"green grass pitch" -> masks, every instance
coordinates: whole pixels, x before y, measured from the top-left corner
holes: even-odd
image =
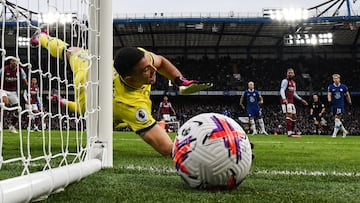
[[[232,202],[345,202],[360,202],[360,136],[354,136],[331,138],[331,136],[310,136],[305,135],[301,138],[289,138],[284,135],[256,136],[249,136],[251,142],[255,144],[254,150],[255,158],[252,164],[251,173],[238,189],[231,191],[209,191],[195,190],[188,187],[176,173],[171,159],[162,157],[132,132],[114,132],[114,167],[105,169],[68,186],[64,191],[50,196],[44,202],[122,202]],[[2,168],[0,174],[6,174]],[[175,134],[170,134],[173,139]],[[6,175],[0,175],[2,179]]]

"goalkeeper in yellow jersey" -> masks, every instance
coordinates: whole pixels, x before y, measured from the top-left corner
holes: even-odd
[[[170,157],[172,150],[172,141],[164,130],[157,124],[155,119],[151,116],[152,108],[152,103],[150,99],[151,85],[155,83],[157,73],[173,81],[179,88],[180,94],[190,94],[211,87],[212,83],[200,83],[194,80],[188,80],[184,78],[179,70],[168,60],[164,57],[145,50],[141,48],[126,47],[119,50],[114,59],[113,94],[113,119],[116,124],[122,124],[130,126],[140,137],[157,151],[164,156]],[[67,48],[68,44],[56,38],[50,37],[46,31],[34,36],[32,40],[32,44],[39,44],[48,49],[53,57],[62,57],[64,49],[66,50],[66,56],[74,73],[75,99],[76,102],[67,101],[59,98],[60,104],[69,106],[69,110],[77,111],[84,114],[86,94],[82,85],[87,81],[87,72],[88,62],[85,56],[87,51],[79,48]]]

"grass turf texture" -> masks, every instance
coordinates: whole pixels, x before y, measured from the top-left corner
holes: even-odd
[[[127,132],[114,132],[114,168],[105,169],[65,188],[63,192],[51,195],[43,202],[347,202],[360,202],[360,186],[359,182],[360,176],[360,136],[353,136],[332,138],[328,136],[304,136],[300,138],[289,138],[283,135],[272,136],[249,136],[251,141],[256,145],[254,151],[255,157],[252,166],[251,173],[238,189],[231,191],[202,191],[189,188],[176,173],[171,159],[164,158],[156,152],[139,138],[136,134]],[[0,174],[7,174],[2,169]],[[33,137],[41,135],[35,133]],[[14,140],[19,137],[13,136]]]

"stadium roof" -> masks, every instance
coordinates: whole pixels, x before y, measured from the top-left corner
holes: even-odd
[[[195,17],[174,17],[170,18],[161,16],[136,18],[118,18],[113,20],[113,32],[114,50],[126,46],[139,46],[166,55],[180,56],[193,55],[202,55],[206,54],[210,56],[232,55],[245,57],[250,55],[265,58],[283,57],[287,55],[320,54],[324,54],[337,55],[341,57],[349,57],[357,54],[356,50],[360,45],[359,37],[360,33],[358,28],[359,16],[313,17],[303,21],[291,22],[273,20],[268,17],[213,17],[209,16]],[[333,33],[333,45],[319,46],[287,46],[284,42],[284,37],[290,34],[307,34]],[[14,29],[12,28],[17,22],[6,23],[5,34],[5,47],[9,48],[15,47],[16,43]],[[26,36],[28,31],[27,29],[19,29],[19,36]]]
[[[126,46],[139,46],[160,51],[166,54],[195,54],[199,53],[206,54],[262,54],[267,55],[275,52],[296,54],[308,52],[308,47],[302,46],[288,46],[284,44],[284,37],[290,34],[305,33],[312,34],[333,33],[333,46],[323,46],[316,51],[323,52],[340,52],[346,54],[352,54],[354,49],[359,46],[359,31],[357,22],[360,22],[360,17],[356,16],[337,16],[335,17],[316,17],[310,18],[304,21],[294,22],[276,21],[267,17],[247,18],[240,18],[228,17],[224,18],[202,17],[194,18],[190,17],[180,18],[167,18],[163,17],[145,18],[132,18],[114,19],[114,48]],[[310,46],[311,49],[318,49],[314,46]]]

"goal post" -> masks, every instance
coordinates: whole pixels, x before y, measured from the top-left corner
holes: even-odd
[[[52,0],[25,0],[20,2],[0,1],[1,16],[0,21],[1,36],[0,49],[2,68],[9,63],[9,59],[15,59],[18,67],[22,68],[26,74],[29,85],[23,89],[19,70],[17,74],[17,86],[16,95],[19,99],[19,103],[11,106],[0,97],[0,202],[26,202],[43,199],[53,193],[61,191],[70,184],[77,181],[104,168],[113,167],[113,146],[112,139],[113,133],[112,110],[112,62],[113,58],[112,33],[113,20],[112,11],[112,0],[92,0],[87,1],[79,0],[66,0],[62,1]],[[36,31],[41,31],[45,26],[50,35],[63,41],[72,47],[77,46],[86,51],[86,56],[79,56],[88,63],[84,82],[77,84],[73,81],[76,76],[65,54],[68,48],[64,48],[64,52],[53,58],[50,47],[34,47],[30,46],[31,39]],[[37,103],[38,111],[26,107],[24,101],[31,101],[31,91],[35,91],[30,84],[33,77],[38,79],[38,90],[41,100]],[[84,89],[86,112],[70,112],[70,101],[79,102],[80,89]],[[4,115],[15,115],[18,121],[16,125],[17,135],[12,135],[9,127],[12,121]],[[4,90],[5,76],[4,69],[0,75],[1,81],[1,90]],[[40,120],[40,132],[33,132],[32,127],[37,126],[36,119]],[[26,89],[28,93],[22,96]]]
[[[101,85],[99,85],[97,97],[91,97],[91,94],[88,94],[88,100],[96,100],[91,102],[97,104],[98,102],[101,109],[100,113],[93,116],[90,121],[95,123],[90,125],[93,129],[94,125],[98,125],[98,141],[104,148],[106,156],[101,156],[105,159],[103,161],[102,159],[103,167],[113,167],[113,146],[112,142],[113,130],[113,123],[112,114],[113,116],[112,101],[113,96],[112,93],[112,82],[113,46],[113,28],[112,3],[111,1],[91,0],[90,4],[95,6],[90,6],[90,17],[92,19],[89,24],[90,30],[97,30],[94,28],[98,27],[101,33],[91,32],[90,31],[89,40],[97,43],[90,43],[89,47],[94,53],[98,52],[99,54],[98,63],[94,63],[92,64],[99,67],[91,69],[97,72],[93,74],[89,74],[93,81],[98,80]],[[96,17],[101,20],[95,20]],[[102,70],[107,69],[107,72]]]

